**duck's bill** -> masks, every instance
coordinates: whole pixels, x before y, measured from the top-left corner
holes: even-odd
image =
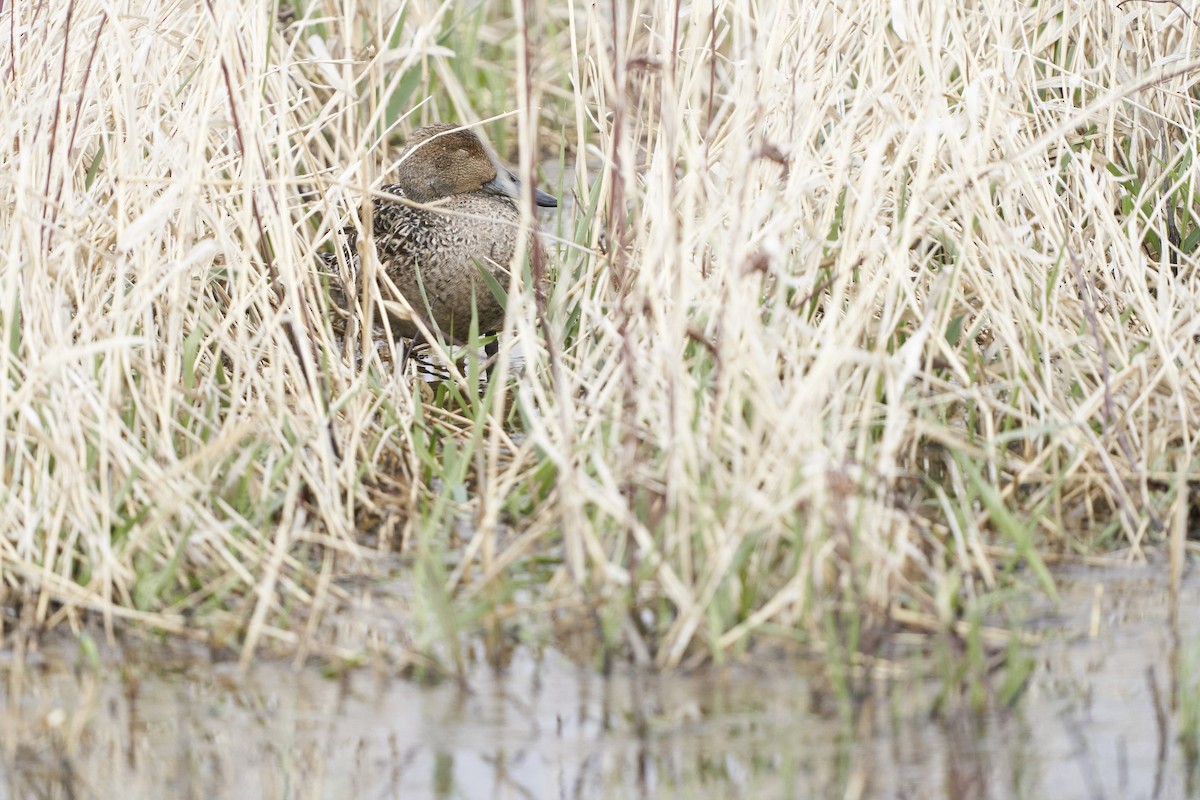
[[[521,193],[521,181],[512,173],[501,169],[495,178],[483,185],[484,191],[509,197],[515,200],[519,200]],[[536,205],[540,207],[557,207],[557,201],[555,197],[535,187],[533,193]]]

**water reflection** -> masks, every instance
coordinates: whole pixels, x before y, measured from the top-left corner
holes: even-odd
[[[1056,629],[1087,632],[1098,579],[1105,584],[1098,637],[1064,636],[1037,648],[1037,667],[1016,710],[972,713],[964,696],[934,705],[942,685],[910,676],[874,682],[850,713],[833,700],[818,671],[802,662],[766,657],[752,664],[694,674],[658,676],[619,670],[607,677],[572,663],[557,652],[516,651],[502,672],[480,666],[463,685],[450,681],[428,687],[365,668],[333,680],[278,664],[260,664],[242,678],[232,666],[190,656],[175,663],[128,648],[95,671],[59,648],[20,671],[0,654],[7,692],[0,700],[0,797],[508,798],[737,797],[1019,798],[1183,797],[1195,790],[1188,780],[1185,715],[1171,712],[1170,631],[1164,582],[1149,571],[1065,575],[1063,615],[1051,621]],[[1197,656],[1197,630],[1185,619],[1179,642]],[[1180,678],[1196,692],[1197,671],[1184,664]],[[1182,607],[1198,599],[1196,586],[1186,587]]]

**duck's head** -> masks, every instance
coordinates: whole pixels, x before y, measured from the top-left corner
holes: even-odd
[[[419,129],[411,135],[397,171],[395,182],[407,198],[420,203],[426,203],[457,194],[481,192],[519,199],[521,188],[518,178],[500,163],[474,132],[455,125],[439,124]],[[534,196],[537,206],[556,207],[558,201],[552,196],[535,188]]]

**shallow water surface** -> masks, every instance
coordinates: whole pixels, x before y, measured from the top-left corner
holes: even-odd
[[[1045,641],[1025,652],[1037,662],[1016,709],[1003,709],[993,696],[985,713],[973,713],[961,692],[942,703],[939,677],[918,679],[902,664],[883,670],[856,701],[839,703],[819,669],[793,659],[761,656],[751,664],[662,677],[620,669],[607,678],[558,654],[519,650],[501,672],[480,665],[465,681],[426,686],[363,668],[330,680],[313,668],[296,672],[284,664],[262,663],[240,677],[234,665],[129,653],[104,660],[101,668],[83,667],[70,644],[49,648],[16,677],[11,653],[0,655],[8,691],[0,700],[0,797],[494,798],[729,797],[1030,798],[1175,798],[1194,796],[1180,714],[1169,711],[1175,687],[1197,703],[1200,648],[1194,616],[1185,612],[1181,631],[1171,629],[1163,569],[1060,571],[1061,606],[1037,622]],[[1200,598],[1200,582],[1186,581],[1180,607],[1191,610]]]

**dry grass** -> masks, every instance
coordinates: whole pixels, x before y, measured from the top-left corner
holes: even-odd
[[[373,650],[461,661],[462,633],[485,629],[493,642],[539,630],[547,612],[592,628],[602,649],[667,667],[737,652],[762,632],[850,650],[873,649],[891,621],[950,630],[1023,563],[1052,592],[1044,556],[1105,549],[1141,559],[1149,546],[1194,529],[1200,387],[1195,157],[1199,28],[1174,4],[814,2],[457,3],[311,0],[280,16],[271,3],[158,3],[117,14],[110,3],[7,3],[0,14],[0,227],[4,241],[0,265],[0,594],[30,630],[79,620],[81,611],[237,645],[246,659],[261,647],[348,656]],[[478,122],[522,174],[546,181],[560,162],[568,212],[542,223],[556,244],[545,298],[514,288],[498,378],[484,389],[474,361],[454,368],[432,397],[415,391],[386,340],[356,357],[361,328],[343,348],[317,261],[393,163],[398,135],[431,120]],[[405,584],[402,624],[380,602],[383,578]],[[515,341],[525,366],[510,369]]]

